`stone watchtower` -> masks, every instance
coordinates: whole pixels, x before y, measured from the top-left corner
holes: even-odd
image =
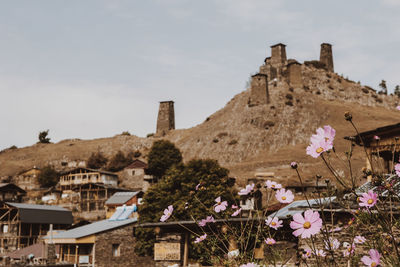
[[[174,101],[161,101],[160,103],[158,115],[157,124],[156,135],[160,136],[164,136],[166,134],[171,130],[174,130],[175,128],[174,106]]]
[[[287,60],[286,55],[286,50],[285,47],[287,46],[281,43],[279,43],[272,46],[271,47],[271,61],[270,59],[271,65],[273,65],[275,67],[279,67],[285,64],[286,60]]]
[[[250,97],[249,102],[249,106],[253,106],[263,104],[268,104],[270,100],[269,98],[268,83],[268,77],[266,74],[258,73],[254,75],[253,74],[251,81]]]
[[[332,45],[328,43],[323,43],[321,44],[320,57],[320,62],[325,63],[326,67],[329,72],[334,72],[333,60],[332,49]]]

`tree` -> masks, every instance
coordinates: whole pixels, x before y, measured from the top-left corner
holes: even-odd
[[[107,170],[115,172],[119,171],[123,169],[127,166],[133,162],[131,161],[133,161],[131,157],[126,157],[122,151],[118,151],[111,159],[107,167]]]
[[[161,140],[154,142],[150,150],[148,157],[148,167],[146,171],[147,174],[152,175],[156,178],[159,179],[164,176],[167,170],[174,165],[178,164],[182,162],[182,155],[180,151],[174,144],[169,141],[165,140]]]
[[[59,180],[59,174],[52,166],[48,165],[49,166],[46,166],[40,170],[40,174],[38,176],[38,181],[42,188],[43,187],[49,187],[53,186],[57,184]]]
[[[394,94],[399,97],[400,97],[400,86],[398,85],[396,85],[394,90]]]
[[[92,153],[90,157],[88,158],[87,162],[87,166],[90,168],[95,169],[99,169],[106,165],[108,161],[106,157],[100,152],[96,152],[98,153]]]
[[[45,130],[47,131],[43,131],[39,133],[38,137],[39,139],[39,143],[50,143],[50,138],[47,138],[49,131],[50,130]]]
[[[385,94],[387,94],[387,90],[386,81],[384,80],[382,80],[380,84],[379,85],[379,86],[381,89],[380,93]]]
[[[170,220],[192,220],[192,216],[198,220],[200,220],[211,214],[211,210],[215,203],[215,198],[220,197],[230,203],[237,203],[236,193],[233,188],[234,184],[234,180],[228,177],[228,170],[220,166],[216,160],[205,159],[207,160],[192,160],[185,165],[181,163],[168,170],[165,175],[159,182],[148,189],[143,198],[143,204],[139,206],[140,218],[140,223],[149,222],[159,222],[164,210],[169,205],[173,205],[174,209],[173,216]],[[137,238],[135,250],[139,255],[151,255],[155,238],[153,230],[138,228],[135,233]],[[197,191],[195,187],[200,184]]]

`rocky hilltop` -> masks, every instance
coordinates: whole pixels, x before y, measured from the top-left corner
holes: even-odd
[[[266,79],[269,99],[266,103],[252,104],[252,87],[235,96],[221,109],[210,116],[202,123],[192,128],[169,131],[164,137],[143,137],[119,135],[114,137],[89,140],[70,139],[53,144],[38,144],[28,147],[3,151],[0,155],[0,177],[12,176],[35,165],[40,167],[50,163],[60,170],[72,162],[85,161],[92,152],[102,151],[109,158],[119,150],[126,152],[139,150],[145,156],[154,141],[163,138],[171,140],[180,148],[186,161],[193,158],[215,158],[224,166],[231,170],[231,175],[241,179],[253,177],[255,172],[264,171],[273,171],[277,179],[286,184],[293,181],[293,174],[288,165],[291,161],[301,162],[302,170],[308,178],[317,172],[330,176],[323,171],[319,160],[306,156],[305,151],[309,138],[318,127],[329,124],[337,130],[335,145],[338,152],[346,150],[349,144],[343,137],[354,134],[354,130],[343,118],[344,111],[350,111],[353,115],[355,124],[363,131],[398,122],[400,118],[400,112],[395,109],[400,99],[396,96],[380,94],[371,88],[352,81],[336,74],[319,61],[313,61],[302,64],[297,63],[300,82],[293,86],[291,80],[285,79],[285,68],[274,77]],[[361,149],[357,149],[354,158],[357,166],[361,166],[364,161]],[[261,70],[269,63],[267,58]],[[287,67],[293,61],[287,60]]]

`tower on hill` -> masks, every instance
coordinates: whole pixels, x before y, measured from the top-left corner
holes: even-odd
[[[263,104],[268,104],[269,102],[268,80],[268,76],[266,74],[258,73],[251,77],[251,84],[250,93],[249,106],[253,106]]]
[[[333,58],[332,51],[332,45],[328,43],[323,43],[321,44],[320,57],[320,62],[324,63],[326,65],[327,71],[332,72],[334,72]]]
[[[275,66],[279,66],[284,65],[287,59],[286,56],[286,45],[282,44],[283,43],[279,43],[272,46],[271,47],[271,64]]]
[[[156,135],[160,136],[164,136],[166,134],[171,130],[174,130],[175,128],[174,106],[174,101],[161,101],[160,103],[158,115],[157,124]]]

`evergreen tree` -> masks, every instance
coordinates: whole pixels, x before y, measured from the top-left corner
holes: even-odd
[[[381,89],[380,93],[385,94],[387,94],[387,90],[386,81],[384,80],[382,80],[380,84],[379,85],[379,86]]]
[[[400,86],[398,85],[396,85],[394,90],[394,94],[399,97],[400,97]]]
[[[191,220],[194,218],[200,220],[205,218],[213,213],[213,207],[215,203],[215,199],[220,196],[230,204],[238,204],[237,193],[233,190],[234,181],[228,177],[228,170],[219,166],[218,161],[208,159],[206,160],[193,160],[184,165],[182,163],[171,168],[159,182],[148,189],[143,198],[143,204],[139,207],[140,219],[140,223],[149,222],[159,222],[164,210],[170,205],[174,206],[173,216],[168,220]],[[152,255],[155,236],[152,229],[136,229],[136,242],[135,251],[141,255]],[[228,214],[230,215],[231,211],[228,206],[229,213],[221,213],[221,216]],[[195,187],[200,184],[197,191]],[[199,249],[198,245],[195,249]]]
[[[146,173],[153,176],[157,179],[163,177],[167,170],[174,165],[178,164],[182,162],[182,156],[180,151],[174,144],[169,141],[165,140],[161,140],[153,143],[148,156],[148,168],[146,169]]]
[[[40,170],[40,173],[38,177],[38,181],[42,188],[43,187],[49,187],[53,186],[57,184],[59,180],[59,175],[58,173],[52,166],[48,165]]]
[[[39,143],[50,143],[50,138],[47,137],[49,132],[49,130],[45,131],[43,131],[39,133],[38,137],[39,141]]]

